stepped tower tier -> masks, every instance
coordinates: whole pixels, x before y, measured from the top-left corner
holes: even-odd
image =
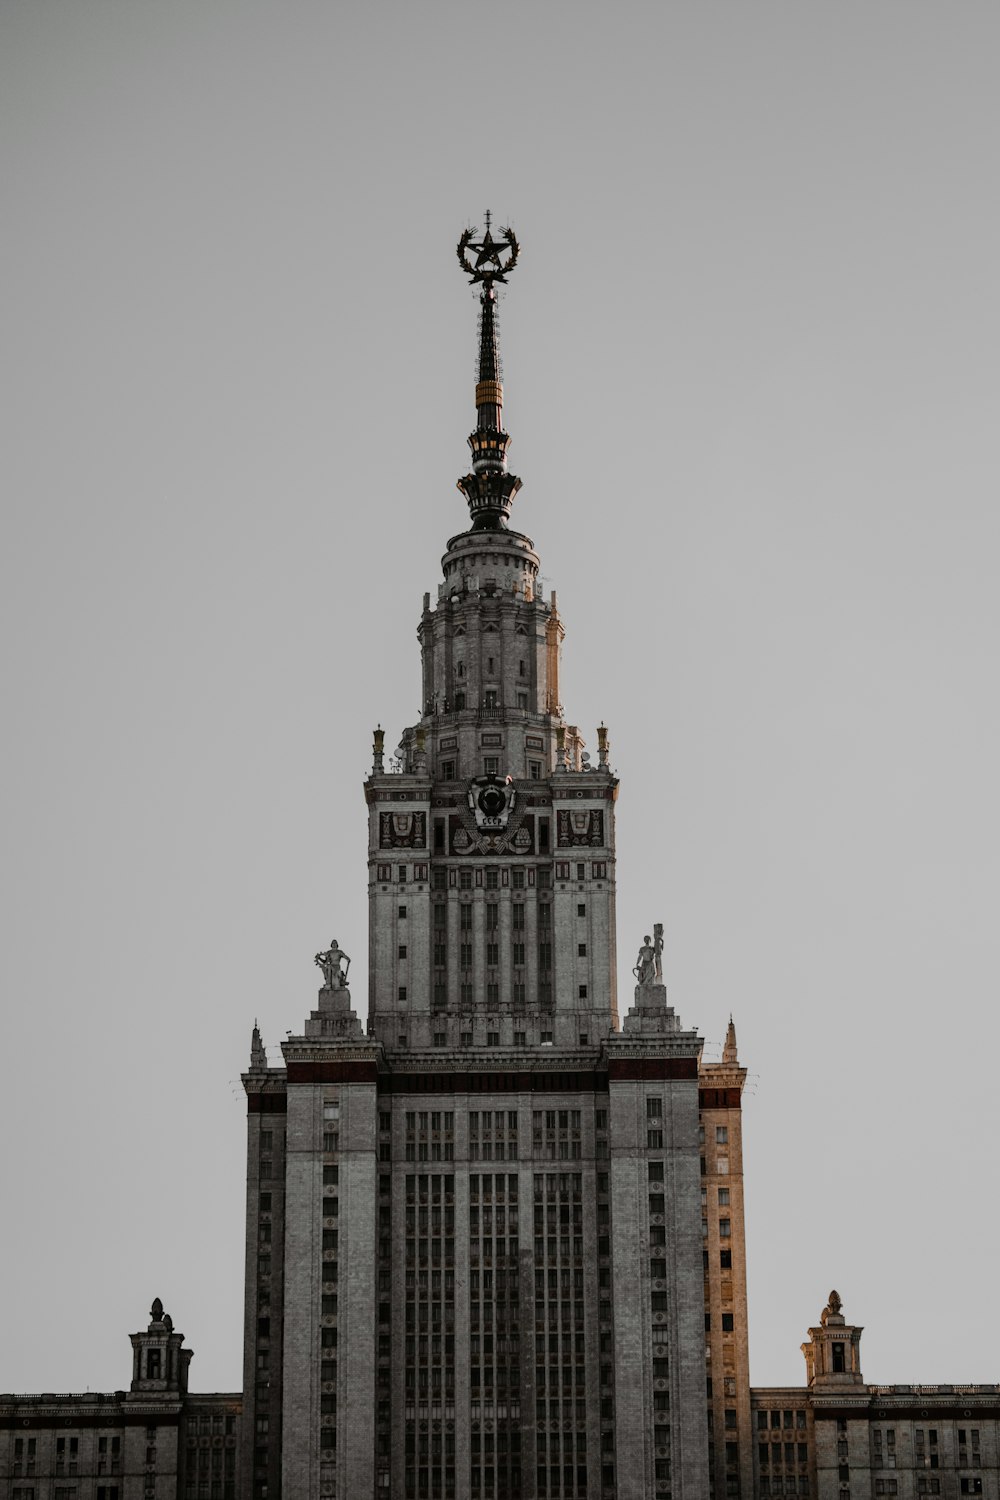
[[[365,788],[370,811],[370,1030],[388,1048],[515,1048],[550,1043],[558,1049],[596,1048],[617,1028],[614,810],[618,783],[609,766],[607,730],[601,726],[595,762],[577,726],[565,720],[558,673],[564,632],[555,595],[538,592],[539,558],[531,538],[506,526],[519,480],[508,473],[494,283],[506,279],[520,253],[511,229],[494,239],[489,222],[481,241],[469,230],[458,244],[462,267],[481,288],[480,340],[472,471],[458,483],[470,507],[471,528],[449,538],[435,600],[427,592],[417,630],[421,653],[421,718],[405,729],[388,768],[378,730],[372,771]]]

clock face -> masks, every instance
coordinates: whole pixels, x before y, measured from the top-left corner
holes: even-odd
[[[476,779],[469,785],[468,804],[475,817],[477,828],[484,831],[493,831],[505,829],[517,795],[512,785],[494,776],[485,776]]]

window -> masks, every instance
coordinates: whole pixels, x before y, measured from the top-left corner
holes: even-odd
[[[541,762],[535,760],[529,761],[529,779],[536,781],[540,780],[542,768]]]
[[[455,779],[455,760],[446,760],[441,763],[441,779],[446,781]]]
[[[662,1117],[662,1099],[655,1097],[649,1097],[646,1101],[646,1110],[647,1118]]]
[[[586,943],[578,943],[578,957],[587,957],[587,947]]]
[[[484,756],[484,774],[488,776],[497,776],[499,769],[499,757],[495,756]],[[495,703],[491,705],[486,706],[495,706]],[[486,694],[488,699],[490,694]]]
[[[724,1126],[716,1126],[716,1144],[728,1144],[728,1127]]]
[[[398,987],[398,1000],[401,1002],[405,1002],[407,998],[407,987],[404,985]]]
[[[724,1332],[730,1332],[734,1331],[734,1313],[722,1313],[722,1328]]]
[[[406,919],[407,915],[407,909],[406,905],[400,905],[398,908],[398,915],[399,919]]]
[[[525,886],[525,873],[523,869],[516,869],[511,872],[511,887],[515,889],[523,889]]]
[[[516,694],[516,705],[519,710],[527,711],[528,707],[528,696],[526,692],[518,691]]]
[[[407,957],[407,946],[401,943],[398,947],[398,959],[404,959]]]
[[[732,1266],[732,1253],[731,1249],[722,1249],[720,1252],[720,1267],[723,1269],[730,1269]]]
[[[586,983],[578,985],[578,998],[582,999],[586,999],[588,995],[588,987]]]
[[[719,1234],[720,1238],[729,1238],[731,1234],[731,1221],[727,1218],[722,1218],[719,1222]]]
[[[730,1190],[727,1188],[720,1188],[718,1191],[718,1204],[721,1206],[729,1206],[730,1202]]]

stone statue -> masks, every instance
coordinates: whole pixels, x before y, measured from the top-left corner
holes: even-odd
[[[335,937],[326,952],[316,953],[314,963],[321,968],[324,979],[324,988],[331,990],[341,988],[346,988],[348,971],[351,960],[339,946]]]
[[[643,940],[643,944],[639,951],[637,963],[633,970],[638,985],[642,986],[653,981],[656,969],[657,954],[651,943],[650,935],[646,935]]]
[[[663,923],[656,923],[653,928],[654,966],[654,978],[657,983],[662,983],[662,956],[664,943],[663,938]]]

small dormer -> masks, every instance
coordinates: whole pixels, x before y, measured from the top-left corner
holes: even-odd
[[[158,1297],[152,1304],[147,1330],[130,1335],[133,1351],[133,1375],[131,1385],[132,1392],[155,1393],[184,1393],[187,1389],[188,1366],[193,1354],[192,1350],[183,1348],[184,1334],[174,1333],[172,1319],[164,1310],[162,1303]]]
[[[837,1292],[833,1289],[821,1314],[820,1325],[809,1329],[809,1341],[801,1346],[807,1365],[807,1385],[813,1389],[832,1389],[863,1384],[860,1361],[860,1341],[863,1327],[846,1324],[842,1311],[842,1302]]]

